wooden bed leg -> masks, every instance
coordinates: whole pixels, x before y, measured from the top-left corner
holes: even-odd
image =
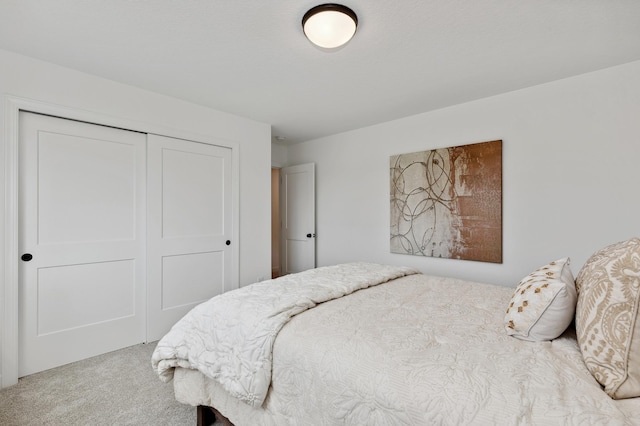
[[[197,426],[211,426],[217,421],[224,426],[234,426],[230,421],[213,407],[205,406],[199,405],[201,406],[197,406]]]
[[[209,426],[213,425],[216,419],[215,415],[210,407],[204,406],[197,406],[197,426]]]

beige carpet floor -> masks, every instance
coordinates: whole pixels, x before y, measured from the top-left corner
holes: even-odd
[[[18,384],[0,391],[0,425],[6,426],[45,425],[196,425],[196,408],[178,403],[174,398],[172,383],[162,383],[151,367],[151,355],[157,343],[142,344],[21,378]]]

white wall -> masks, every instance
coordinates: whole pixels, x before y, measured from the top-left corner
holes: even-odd
[[[78,72],[58,66],[0,50],[0,92],[3,96],[8,95],[84,111],[135,123],[137,127],[195,135],[201,140],[220,138],[235,142],[239,145],[240,157],[240,285],[255,282],[257,277],[271,275],[270,204],[270,174],[271,138],[269,125],[225,113]],[[5,222],[5,199],[4,148],[0,152],[0,163],[3,167],[0,177],[0,224]],[[5,121],[5,104],[4,99],[0,106],[1,147],[7,135]],[[3,318],[4,294],[4,272],[0,276],[0,318]],[[5,239],[4,226],[0,226],[0,262],[4,261]],[[0,271],[5,271],[5,264],[0,264]]]
[[[640,181],[640,61],[629,64],[377,125],[288,147],[288,164],[316,162],[317,248],[318,266],[357,260],[412,265],[427,273],[513,286],[533,269],[555,259],[568,256],[572,259],[572,269],[575,275],[587,258],[596,250],[607,244],[640,235],[640,196],[637,188]],[[389,247],[389,159],[391,155],[492,140],[503,139],[503,264],[498,264],[391,254]]]
[[[273,143],[271,150],[271,156],[272,166],[275,168],[280,168],[286,166],[287,162],[287,148],[286,146]]]

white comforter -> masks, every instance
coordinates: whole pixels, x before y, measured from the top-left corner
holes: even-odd
[[[195,369],[220,383],[229,394],[255,407],[261,406],[267,394],[271,380],[273,343],[279,331],[293,316],[324,302],[404,276],[419,273],[412,268],[362,263],[352,263],[315,269],[252,285],[217,296],[195,308],[176,324],[166,336],[162,338],[152,356],[152,364],[163,381],[171,381],[175,367]]]
[[[214,406],[237,426],[360,425],[374,426],[405,425],[608,425],[640,425],[640,398],[616,401],[607,396],[585,367],[574,335],[571,330],[552,342],[527,342],[505,335],[503,323],[505,310],[514,289],[416,274],[372,287],[320,305],[295,316],[281,330],[273,346],[272,384],[262,408],[253,408],[228,395],[216,381],[208,379],[195,370],[177,369],[174,382],[176,397],[182,403]]]

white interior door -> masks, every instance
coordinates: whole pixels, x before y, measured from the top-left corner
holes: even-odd
[[[148,318],[147,337],[151,341],[161,338],[177,320],[197,304],[225,291],[225,283],[232,283],[232,245],[237,241],[231,241],[232,229],[232,174],[231,149],[222,147],[148,134]]]
[[[146,135],[122,130],[30,113],[20,113],[19,181],[20,249],[23,259],[20,263],[19,316],[19,376],[25,375],[128,346],[144,341],[145,301],[145,208],[145,149]]]
[[[313,163],[282,168],[280,172],[281,180],[281,188],[280,195],[282,204],[281,209],[282,224],[281,231],[283,239],[282,250],[282,268],[283,274],[289,274],[315,268],[315,243],[316,239],[315,222],[315,167]]]

